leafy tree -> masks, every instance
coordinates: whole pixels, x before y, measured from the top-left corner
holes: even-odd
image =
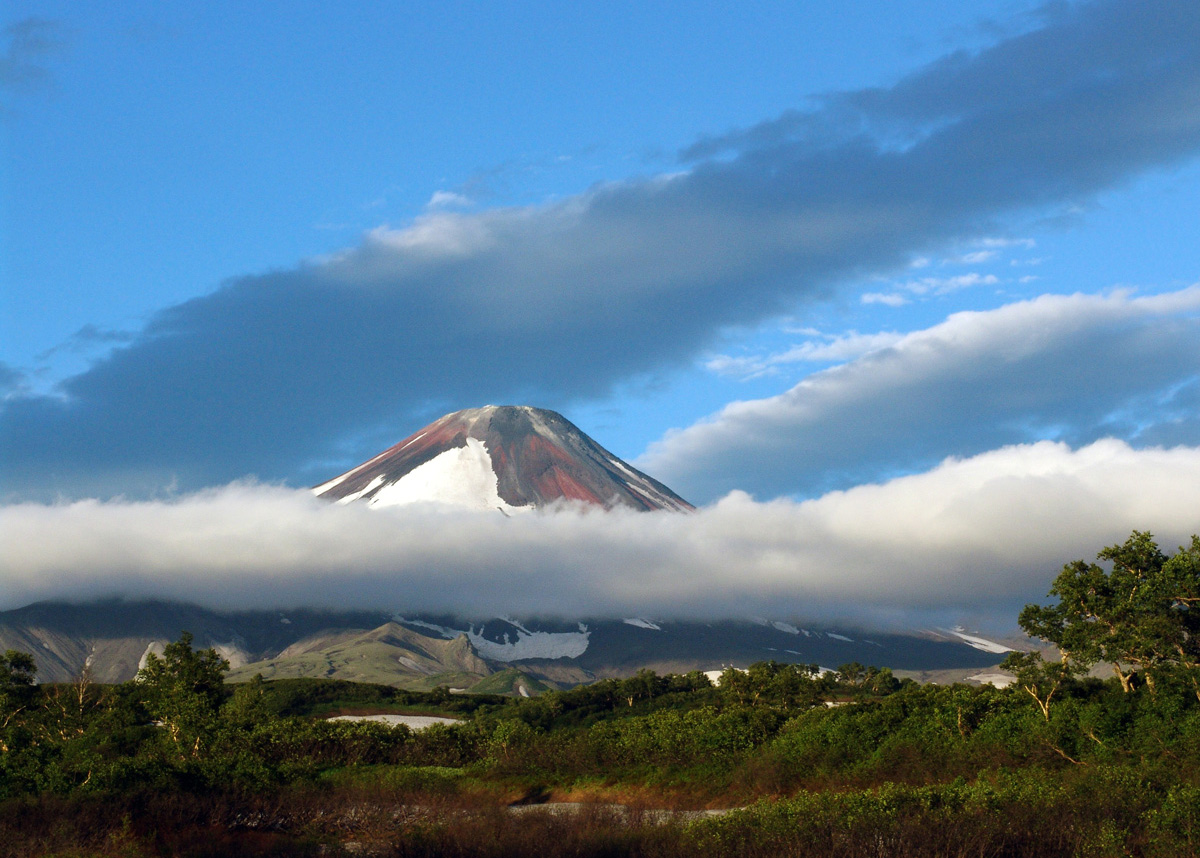
[[[1111,563],[1111,570],[1080,560],[1065,565],[1049,592],[1060,599],[1056,605],[1027,605],[1019,617],[1020,626],[1031,635],[1054,643],[1074,669],[1084,670],[1098,662],[1110,663],[1126,694],[1132,690],[1139,674],[1153,693],[1157,678],[1183,670],[1190,673],[1192,685],[1200,696],[1200,640],[1195,633],[1200,630],[1200,541],[1194,536],[1192,545],[1168,560],[1148,532],[1134,531],[1125,543],[1100,550],[1097,559]]]
[[[839,682],[854,687],[861,687],[865,682],[867,678],[867,668],[857,661],[853,661],[842,665],[836,669],[837,677]]]
[[[1057,662],[1047,662],[1038,652],[1011,652],[1000,665],[1002,669],[1010,671],[1016,676],[1017,684],[1034,699],[1044,718],[1049,722],[1051,701],[1062,689],[1066,683],[1085,668],[1064,658]]]
[[[647,700],[653,698],[667,684],[652,669],[642,669],[634,676],[619,681],[619,696],[626,701],[627,707],[633,707],[638,700]]]
[[[15,725],[19,717],[28,710],[36,692],[35,678],[37,669],[33,656],[27,653],[10,649],[0,656],[0,751],[8,751],[7,735],[10,727]]]
[[[890,668],[877,668],[872,666],[868,668],[865,680],[865,687],[875,694],[882,696],[894,693],[900,689],[901,681],[896,678]]]
[[[742,705],[763,705],[784,708],[808,708],[820,703],[821,699],[832,690],[832,677],[822,675],[820,667],[815,664],[790,664],[771,661],[753,663],[744,671],[729,667],[721,676],[721,690]]]
[[[230,698],[223,706],[222,715],[226,722],[237,727],[250,728],[257,724],[268,722],[278,714],[272,708],[266,693],[266,684],[260,672],[249,681],[238,685]]]
[[[1175,662],[1181,674],[1200,700],[1200,536],[1193,535],[1189,546],[1179,548],[1176,554],[1166,561],[1161,570],[1164,588],[1170,595],[1173,610],[1168,614],[1165,623],[1161,622],[1155,626],[1159,643]]]
[[[144,690],[144,701],[151,716],[162,723],[173,743],[181,750],[188,749],[193,756],[198,756],[203,739],[209,735],[215,726],[219,708],[225,698],[223,674],[229,670],[229,663],[212,648],[196,651],[192,647],[193,635],[185,630],[178,641],[168,644],[161,657],[150,652],[144,667],[137,673],[137,680]]]

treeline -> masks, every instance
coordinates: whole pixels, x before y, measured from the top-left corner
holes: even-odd
[[[836,669],[768,662],[726,672],[716,687],[701,673],[664,677],[647,672],[526,699],[465,696],[311,680],[223,684],[226,665],[213,650],[195,651],[187,634],[148,662],[135,683],[37,686],[31,656],[9,651],[0,661],[0,854],[135,855],[337,854],[341,851],[387,855],[1188,855],[1200,853],[1200,702],[1196,689],[1196,597],[1200,595],[1200,540],[1168,557],[1143,533],[1100,553],[1105,565],[1069,563],[1051,590],[1058,604],[1026,608],[1021,625],[1060,646],[1058,659],[1016,653],[1006,661],[1021,679],[1009,688],[921,685],[854,663]],[[419,731],[313,717],[349,710],[453,713],[462,721]],[[510,810],[548,799],[588,802],[570,815]],[[1100,660],[1117,664],[1113,679],[1087,678],[1084,670]],[[687,816],[683,810],[746,806],[713,820]]]

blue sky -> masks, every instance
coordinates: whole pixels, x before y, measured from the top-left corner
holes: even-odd
[[[250,477],[291,488],[315,484],[372,455],[446,411],[492,402],[554,407],[606,445],[702,505],[741,491],[759,500],[818,498],[1050,441],[1068,458],[1097,443],[1120,443],[1127,452],[1197,449],[1200,429],[1200,11],[1191,2],[952,2],[521,4],[76,4],[14,1],[7,6],[0,62],[4,158],[0,317],[0,496],[7,504],[172,497]],[[1099,531],[1121,536],[1128,509]]]

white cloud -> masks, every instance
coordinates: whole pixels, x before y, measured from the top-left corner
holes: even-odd
[[[861,303],[866,304],[882,304],[887,306],[896,307],[902,306],[907,304],[911,301],[906,297],[898,293],[884,293],[872,292],[863,294],[860,299]]]
[[[451,191],[439,190],[433,193],[426,205],[427,209],[461,208],[470,206],[473,202],[470,198],[463,194]]]
[[[1013,238],[989,237],[976,242],[985,248],[994,249],[1001,249],[1013,247],[1018,247],[1028,249],[1036,248],[1036,240],[1029,238]]]
[[[998,251],[994,250],[978,250],[950,258],[946,262],[952,264],[965,264],[969,265],[980,264],[993,260],[998,255]]]
[[[899,285],[899,288],[906,290],[916,295],[941,295],[967,288],[983,285],[996,285],[999,281],[995,275],[983,275],[976,272],[966,274],[945,278],[930,277],[907,281]]]
[[[1122,431],[1131,439],[1161,421],[1187,419],[1176,391],[1197,383],[1200,362],[1200,285],[1175,292],[1139,298],[1124,292],[1101,295],[1047,295],[984,312],[963,312],[846,364],[812,374],[781,396],[733,403],[696,425],[672,432],[651,446],[636,463],[689,498],[704,500],[741,488],[763,496],[815,492],[926,466],[948,455],[969,455],[1004,445],[1050,437],[1085,442]],[[1138,424],[1123,425],[1114,415],[1137,412]]]
[[[85,599],[109,595],[179,599],[219,608],[320,606],[579,616],[750,616],[754,613],[881,622],[885,617],[972,613],[1012,622],[1021,603],[1042,597],[1060,565],[1124,539],[1132,529],[1151,529],[1169,549],[1196,530],[1200,496],[1200,448],[1135,450],[1120,441],[1104,440],[1078,450],[1050,442],[1000,449],[966,460],[949,460],[925,473],[833,493],[808,502],[757,502],[737,492],[692,515],[565,510],[509,519],[496,513],[326,505],[305,492],[239,483],[165,502],[84,501],[61,505],[22,504],[0,507],[0,608],[10,608],[41,599]]]
[[[719,374],[749,378],[764,375],[783,365],[807,362],[843,362],[895,344],[903,338],[901,334],[893,332],[884,332],[864,334],[855,331],[834,335],[823,334],[814,330],[808,335],[821,337],[824,341],[808,341],[778,353],[766,356],[736,357],[719,355],[709,359],[705,364],[708,369]]]

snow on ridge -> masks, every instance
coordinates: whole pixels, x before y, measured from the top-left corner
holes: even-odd
[[[799,635],[801,630],[793,625],[775,620],[771,625],[776,629],[783,632],[795,635]]]
[[[337,500],[336,504],[347,504],[358,499],[383,484],[385,478],[382,474],[373,478],[368,484],[358,491],[349,494]],[[373,501],[368,503],[373,505]]]
[[[826,632],[825,634],[827,637],[846,642],[853,642],[853,639],[849,637],[832,632]]]
[[[551,429],[537,409],[530,406],[517,406],[524,414],[537,434],[547,437],[559,439],[562,434]]]
[[[460,630],[427,622],[420,620],[413,620],[407,619],[397,614],[392,616],[394,621],[405,625],[416,626],[434,631],[447,640],[451,640],[467,632],[464,630]]]
[[[323,484],[314,487],[311,491],[314,495],[319,496],[338,486],[349,478],[367,469],[377,461],[392,454],[393,450],[389,448],[372,457],[368,460],[337,477]],[[428,433],[422,432],[405,442],[404,447],[408,446]]]
[[[323,484],[317,486],[311,489],[312,494],[319,496],[329,490],[339,485],[351,476],[354,471],[359,469],[355,468]]]
[[[649,620],[642,618],[625,618],[622,623],[641,628],[651,630],[660,631],[662,630],[660,626]]]
[[[398,449],[403,450],[423,437],[428,434],[426,431],[422,431],[412,437]],[[386,454],[386,451],[375,458],[377,458]]]
[[[996,654],[1000,654],[1015,651],[1010,647],[981,637],[965,634],[960,627],[952,630],[942,630],[959,638],[968,645],[974,648],[982,651]]]
[[[517,620],[507,615],[500,615],[495,618],[514,627],[520,632],[527,634],[534,634],[530,630]]]
[[[477,634],[473,627],[467,632],[468,638],[480,656],[492,660],[506,662],[531,659],[577,658],[585,652],[589,644],[590,632],[585,630],[578,632],[530,632],[510,620],[504,620],[517,628],[516,640],[511,640],[509,634],[505,635],[503,642],[492,641],[482,636],[483,626]]]
[[[519,622],[508,617],[496,617],[501,621],[513,626],[517,631],[515,641],[507,633],[502,642],[494,641],[483,637],[484,625],[477,632],[472,624],[468,629],[457,629],[421,620],[411,620],[395,614],[392,618],[397,622],[430,630],[449,640],[465,634],[479,656],[496,661],[509,662],[530,659],[545,659],[574,658],[583,654],[589,645],[590,633],[586,624],[579,622],[577,632],[549,632],[531,631]]]

